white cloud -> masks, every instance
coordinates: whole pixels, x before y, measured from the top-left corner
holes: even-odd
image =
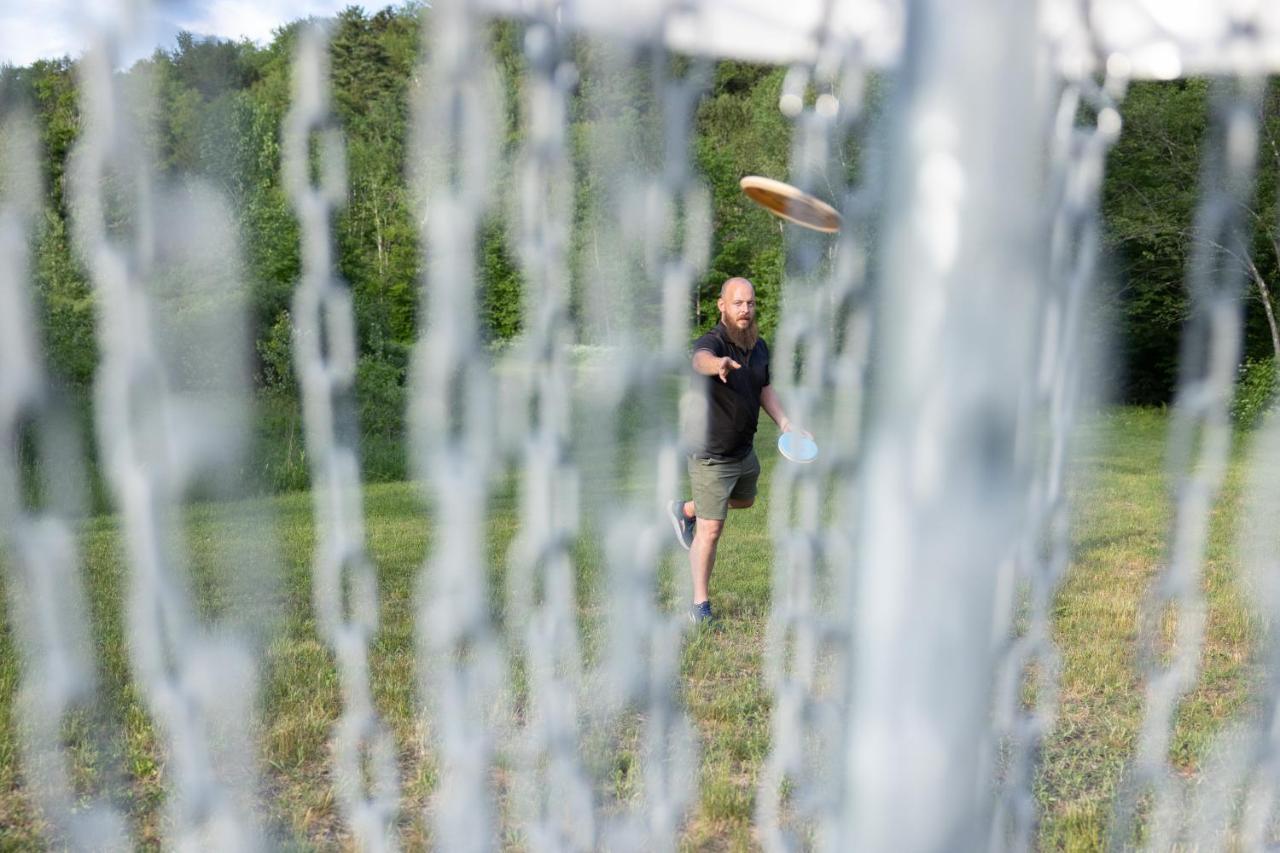
[[[311,16],[331,16],[353,3],[349,0],[209,0],[205,2],[189,4],[189,14],[175,20],[182,29],[235,39],[246,37],[259,42],[271,40],[273,30],[291,21]]]
[[[135,28],[133,43],[125,52],[126,60],[148,55],[157,46],[170,47],[177,32],[181,30],[233,39],[247,38],[263,44],[271,39],[273,30],[294,20],[311,16],[331,16],[349,5],[365,5],[347,0],[175,0],[150,8],[142,26]],[[80,55],[88,47],[94,27],[119,27],[126,18],[124,11],[144,5],[137,0],[117,0],[113,3],[72,0],[0,0],[0,64],[26,65],[38,59]],[[391,0],[365,6],[379,9]]]
[[[73,19],[74,3],[67,0],[44,0],[34,3],[26,3],[21,0],[0,0],[0,63],[24,65],[41,58],[47,58],[79,52],[79,39]]]

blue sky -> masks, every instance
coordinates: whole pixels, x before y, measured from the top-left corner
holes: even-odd
[[[235,39],[246,37],[259,42],[269,41],[273,29],[293,20],[311,15],[327,17],[352,4],[374,11],[393,1],[361,2],[357,0],[152,0],[145,18],[147,23],[122,58],[126,62],[150,54],[156,46],[172,47],[178,31],[187,30],[200,35],[213,35]],[[143,0],[0,0],[0,64],[25,65],[38,59],[59,57],[65,54],[76,57],[86,48],[94,27],[122,19],[120,9],[144,7]]]

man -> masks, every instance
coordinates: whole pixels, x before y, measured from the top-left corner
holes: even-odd
[[[698,623],[713,619],[708,587],[728,509],[746,509],[754,504],[761,467],[752,446],[760,407],[786,432],[794,429],[770,383],[769,348],[758,334],[754,288],[746,278],[734,277],[724,282],[718,302],[720,323],[694,343],[692,363],[695,387],[704,392],[707,401],[705,434],[689,437],[692,452],[687,462],[693,500],[676,500],[668,509],[681,545],[689,551],[694,594],[691,618]]]

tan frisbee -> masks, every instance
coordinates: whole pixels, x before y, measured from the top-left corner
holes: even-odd
[[[837,233],[841,224],[840,214],[830,205],[811,195],[780,181],[754,175],[741,178],[740,185],[745,194],[755,202],[777,216],[802,226],[826,233]]]

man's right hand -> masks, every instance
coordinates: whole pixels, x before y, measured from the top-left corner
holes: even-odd
[[[718,375],[721,381],[727,384],[728,377],[731,371],[739,369],[741,365],[730,357],[725,357],[719,358],[718,369]]]

